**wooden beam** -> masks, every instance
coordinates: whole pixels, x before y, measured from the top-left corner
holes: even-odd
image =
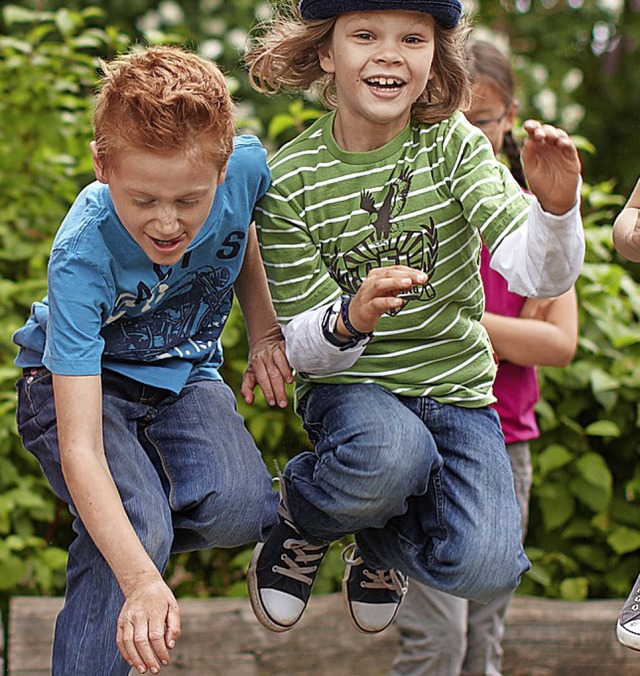
[[[358,632],[349,624],[340,594],[314,596],[300,624],[288,633],[275,634],[261,627],[255,619],[247,599],[185,599],[180,601],[183,620],[182,637],[172,655],[173,665],[161,671],[166,676],[285,676],[326,674],[333,676],[375,676],[387,674],[399,644],[398,634],[393,627],[380,635],[368,636]],[[615,637],[615,625],[623,600],[571,602],[517,596],[508,611],[505,641],[505,674],[512,676],[572,675],[589,676],[640,676],[640,654],[620,646]],[[10,604],[8,676],[28,676],[50,673],[50,656],[54,618],[63,603],[60,598],[14,597]]]

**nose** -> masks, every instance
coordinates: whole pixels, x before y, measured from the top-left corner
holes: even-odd
[[[381,42],[375,55],[375,61],[378,63],[400,63],[402,60],[402,56],[400,51],[396,42],[391,40]]]
[[[164,206],[160,206],[157,218],[158,226],[161,233],[166,235],[174,232],[179,229],[178,215],[176,207],[166,205]]]

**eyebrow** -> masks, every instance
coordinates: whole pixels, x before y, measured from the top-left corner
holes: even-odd
[[[209,186],[204,186],[201,188],[197,188],[190,191],[190,192],[175,196],[174,199],[190,199],[201,196],[209,191]],[[129,195],[151,199],[157,199],[156,195],[134,187],[129,187],[125,189]]]

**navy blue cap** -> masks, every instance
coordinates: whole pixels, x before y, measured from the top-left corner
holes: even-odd
[[[430,14],[445,28],[452,28],[456,26],[462,13],[462,6],[460,0],[325,0],[300,0],[298,7],[302,19],[315,20],[328,19],[344,13],[351,12],[390,10],[421,11]]]

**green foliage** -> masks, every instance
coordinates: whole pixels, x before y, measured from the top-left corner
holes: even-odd
[[[597,597],[625,596],[637,572],[637,552],[640,548],[640,508],[638,452],[638,403],[640,399],[640,287],[612,252],[610,225],[623,200],[611,192],[611,183],[584,188],[584,219],[587,230],[587,258],[577,285],[580,319],[579,347],[575,360],[565,369],[540,368],[542,397],[538,409],[541,437],[532,444],[534,475],[531,504],[531,522],[527,539],[527,548],[534,566],[521,585],[520,592],[571,599]]]
[[[100,10],[84,9],[86,2],[46,2],[51,11],[33,11],[4,4],[0,34],[0,253],[0,427],[0,594],[63,593],[66,547],[71,537],[68,515],[50,491],[35,460],[23,450],[16,432],[12,334],[27,318],[31,303],[45,294],[46,265],[52,237],[79,188],[92,177],[89,152],[91,97],[96,79],[97,55],[111,56],[129,43],[121,29],[134,39],[181,41],[198,45],[201,53],[216,58],[227,69],[239,103],[242,124],[262,134],[273,148],[287,141],[316,118],[320,112],[302,99],[259,97],[247,88],[245,71],[238,65],[244,34],[266,7],[249,0],[233,3],[208,0],[156,4],[146,0],[101,2],[109,21]],[[565,369],[540,369],[542,398],[538,410],[542,435],[533,445],[535,471],[527,549],[534,566],[521,585],[524,592],[571,599],[625,595],[637,572],[637,555],[640,548],[640,467],[638,463],[638,428],[640,424],[640,292],[634,267],[613,255],[609,227],[625,199],[613,193],[620,177],[606,181],[588,180],[584,187],[584,217],[588,243],[588,256],[577,287],[580,304],[580,345],[575,361]],[[564,76],[569,68],[583,70],[583,82],[589,81],[591,65],[602,66],[602,58],[586,45],[597,21],[613,22],[607,11],[586,0],[581,13],[551,2],[542,7],[482,0],[482,21],[508,35],[517,54],[525,98],[533,102],[523,112],[542,113],[545,89],[558,89],[557,120],[566,119],[576,91],[582,98],[583,84],[572,90]],[[245,595],[244,577],[251,547],[180,554],[172,559],[167,576],[179,596]],[[271,468],[309,445],[293,408],[271,410],[260,395],[251,407],[239,398],[238,407]],[[235,307],[223,335],[226,360],[222,375],[239,394],[247,347],[241,313]],[[318,591],[336,590],[343,566],[338,542],[330,551],[317,584]],[[592,123],[586,136],[604,151],[612,148]],[[550,15],[567,25],[571,30],[545,31]],[[637,17],[630,12],[624,31],[636,30]],[[606,95],[598,103],[615,113]],[[581,149],[592,154],[590,141],[582,140]],[[595,162],[585,153],[585,167]]]
[[[45,12],[32,13],[16,6],[6,6],[1,14],[5,33],[0,35],[0,167],[0,283],[0,410],[0,593],[59,593],[64,586],[65,548],[47,545],[47,534],[56,518],[57,504],[35,460],[24,452],[16,431],[14,383],[19,374],[13,363],[15,348],[11,341],[12,332],[23,324],[33,301],[43,296],[46,290],[46,267],[52,237],[80,185],[92,169],[87,147],[91,134],[90,114],[91,96],[95,81],[96,54],[112,54],[126,43],[113,30],[99,28],[100,12],[96,10]]]

